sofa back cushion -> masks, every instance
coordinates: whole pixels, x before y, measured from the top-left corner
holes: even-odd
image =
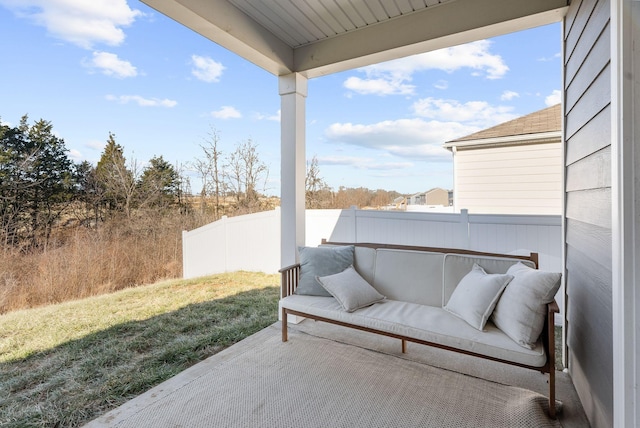
[[[518,259],[480,256],[451,254],[446,254],[444,257],[443,276],[442,283],[443,289],[441,294],[442,298],[440,305],[444,307],[448,302],[453,292],[460,281],[472,270],[475,263],[484,269],[487,274],[504,274],[513,265],[520,262],[532,268],[535,268],[535,263],[529,261],[525,261]]]
[[[389,299],[434,306],[442,306],[442,282],[444,254],[418,251],[390,249],[378,249],[376,254],[374,276],[372,284],[378,291]]]
[[[374,284],[374,279],[376,259],[376,250],[372,248],[364,247],[360,247],[356,246],[354,253],[354,267],[359,274],[370,284]]]
[[[476,256],[457,254],[446,254],[444,257],[444,262],[442,282],[442,300],[440,303],[443,307],[447,304],[460,280],[473,269],[473,264],[476,263],[485,270],[488,274],[497,273],[506,273],[512,265],[521,262],[527,266],[535,269],[535,264],[527,260],[513,259],[506,257],[496,257]]]

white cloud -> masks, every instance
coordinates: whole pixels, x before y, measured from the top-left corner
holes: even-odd
[[[441,147],[444,142],[478,131],[478,127],[468,126],[455,122],[427,121],[418,118],[410,119],[390,120],[368,125],[345,123],[334,123],[325,132],[326,137],[333,142],[341,143],[382,150],[392,155],[414,159],[438,161],[443,160],[450,160],[450,153]]]
[[[0,0],[1,4],[12,10],[17,16],[28,19],[47,30],[50,35],[59,39],[69,42],[86,49],[90,49],[96,44],[101,43],[113,46],[120,45],[126,37],[122,28],[131,25],[142,12],[130,8],[126,0]]]
[[[84,146],[93,150],[103,150],[107,142],[95,140],[92,140],[84,144]]]
[[[264,120],[280,122],[281,120],[281,110],[278,110],[276,113],[271,115],[269,114],[256,113],[255,117],[256,117],[257,120]]]
[[[99,69],[102,74],[119,78],[134,77],[138,75],[137,68],[127,61],[119,59],[116,54],[105,52],[94,52],[91,61],[83,61],[83,65],[87,67]]]
[[[559,90],[553,90],[552,93],[545,98],[545,103],[548,107],[549,106],[555,105],[560,103],[562,98],[561,97],[561,91]]]
[[[415,87],[406,82],[411,82],[413,75],[418,72],[432,70],[439,70],[449,73],[465,68],[469,68],[473,71],[472,75],[483,76],[488,79],[498,79],[503,77],[509,69],[500,55],[490,53],[491,42],[487,40],[482,40],[463,45],[452,47],[369,66],[357,70],[366,74],[366,78],[350,77],[343,83],[346,88],[358,93],[365,94],[387,95],[394,94],[413,94]]]
[[[193,66],[192,73],[197,79],[207,82],[219,82],[220,78],[225,67],[220,63],[208,57],[192,55],[191,60]]]
[[[348,166],[365,170],[386,170],[405,169],[413,167],[415,165],[410,162],[385,162],[381,163],[371,158],[344,156],[326,156],[317,158],[319,165],[331,165]]]
[[[400,79],[387,78],[365,79],[353,76],[347,79],[343,84],[345,88],[363,95],[371,94],[383,96],[386,95],[409,95],[414,93],[415,86],[406,84]]]
[[[73,161],[78,162],[84,159],[84,158],[81,152],[75,149],[70,149],[68,152],[69,156]]]
[[[177,101],[173,100],[166,99],[150,98],[146,98],[136,95],[120,95],[122,96],[107,95],[105,98],[110,101],[118,102],[121,104],[127,104],[131,102],[136,103],[142,107],[162,107],[171,108],[177,106]]]
[[[500,98],[501,100],[506,101],[513,100],[511,99],[517,98],[520,96],[518,92],[512,91],[511,91],[508,90],[503,92]]]
[[[444,80],[438,80],[433,86],[437,89],[443,90],[448,89],[449,85],[448,81]]]
[[[241,113],[235,108],[231,106],[222,106],[219,110],[211,112],[211,116],[215,118],[222,119],[236,119],[242,117]]]
[[[560,57],[561,59],[561,54],[562,53],[558,52],[556,53],[550,57],[544,57],[538,58],[538,61],[543,62],[547,62],[559,59]]]
[[[426,98],[415,102],[412,107],[417,118],[384,121],[372,124],[334,123],[324,133],[329,142],[346,144],[380,150],[394,156],[418,160],[435,161],[450,160],[450,153],[441,146],[446,142],[458,138],[518,117],[512,113],[513,108],[506,106],[495,106],[483,101],[474,101],[463,103],[453,100]]]
[[[485,128],[514,119],[518,116],[512,113],[513,107],[505,106],[493,106],[486,102],[482,101],[472,101],[464,103],[454,100],[447,100],[441,99],[427,98],[416,101],[412,106],[415,115],[426,118],[442,121],[461,123],[472,126],[481,128]]]

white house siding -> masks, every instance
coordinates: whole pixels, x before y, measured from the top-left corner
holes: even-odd
[[[562,211],[562,143],[552,143],[480,148],[463,150],[459,148],[454,156],[455,168],[455,184],[454,203],[456,210],[467,209],[470,214],[519,214],[560,215]]]
[[[612,284],[611,143],[610,3],[606,0],[573,0],[564,22],[564,56],[566,168],[565,248],[566,266],[565,280],[568,299],[567,316],[567,340],[570,373],[592,427],[607,427],[613,425]]]

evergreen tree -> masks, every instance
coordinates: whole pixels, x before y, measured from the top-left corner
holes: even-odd
[[[149,162],[149,166],[145,168],[139,182],[139,199],[142,205],[148,205],[156,207],[167,207],[175,204],[179,202],[180,182],[179,174],[171,164],[164,160],[162,156],[155,156]]]
[[[36,121],[31,127],[28,123],[28,115],[21,117],[20,125],[14,129],[3,125],[0,135],[0,212],[5,241],[12,244],[27,238],[34,245],[39,244],[41,238],[45,244],[50,236],[52,227],[73,200],[73,164],[68,157],[64,141],[53,134],[53,127],[50,122],[42,120]]]
[[[134,173],[127,167],[123,147],[116,143],[114,134],[109,132],[109,138],[99,161],[96,167],[96,177],[104,192],[104,200],[108,210],[123,211],[130,218],[134,196],[136,191],[136,182]]]
[[[76,198],[81,204],[83,209],[78,214],[79,220],[85,224],[87,220],[95,226],[102,218],[102,213],[105,202],[105,190],[98,178],[96,168],[89,161],[83,161],[75,165],[75,177],[76,189],[75,187]]]

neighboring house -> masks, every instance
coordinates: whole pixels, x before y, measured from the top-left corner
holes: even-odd
[[[419,205],[442,206],[449,206],[449,191],[441,188],[433,188],[425,192],[415,194],[407,198],[407,205]]]
[[[559,104],[446,143],[443,146],[453,153],[454,165],[454,211],[466,209],[472,214],[562,214],[563,178],[563,155],[561,137],[561,106]]]

